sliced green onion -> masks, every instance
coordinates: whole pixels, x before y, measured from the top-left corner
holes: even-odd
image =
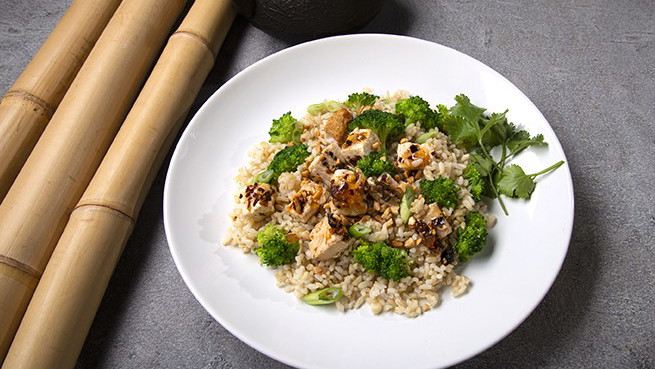
[[[359,238],[371,233],[371,231],[372,231],[370,227],[366,225],[358,223],[356,223],[348,228],[348,232],[352,237]]]
[[[314,115],[322,114],[323,113],[324,105],[323,103],[320,103],[316,104],[312,104],[308,106],[307,111],[309,114]]]
[[[332,100],[328,101],[327,100],[320,103],[312,104],[307,108],[307,112],[312,115],[324,114],[330,111],[335,111],[341,108],[343,106],[337,101]]]
[[[412,186],[408,185],[402,198],[400,206],[400,215],[404,222],[408,221],[412,214],[410,209],[412,204],[414,200],[414,192]]]
[[[273,177],[274,173],[272,170],[266,170],[262,172],[255,176],[254,181],[256,183],[266,183],[270,182]]]
[[[324,103],[328,111],[334,111],[338,110],[342,108],[342,104],[337,101],[333,100],[331,100]]]
[[[427,142],[428,139],[433,138],[436,136],[436,132],[435,131],[431,131],[423,134],[418,137],[415,142],[419,144],[423,144],[423,143]]]
[[[337,287],[331,287],[322,289],[308,294],[300,298],[305,302],[310,305],[325,305],[334,303],[340,299],[344,295],[341,289]]]

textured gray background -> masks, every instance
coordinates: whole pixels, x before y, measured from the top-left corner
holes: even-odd
[[[494,68],[519,87],[538,106],[553,127],[567,154],[575,185],[575,223],[569,252],[559,277],[545,299],[520,327],[492,348],[456,367],[460,368],[499,368],[565,367],[602,368],[655,368],[655,210],[655,1],[529,1],[397,0],[389,2],[378,16],[362,31],[403,34],[438,42],[461,51]],[[231,335],[205,312],[187,289],[175,267],[167,247],[162,220],[162,195],[167,163],[152,188],[131,239],[113,277],[78,362],[78,368],[282,368],[286,366],[255,351]],[[71,0],[1,0],[0,5],[0,91],[5,92],[26,65],[65,10]],[[194,105],[194,111],[224,82],[255,61],[294,43],[275,39],[239,18],[231,29],[218,61]]]

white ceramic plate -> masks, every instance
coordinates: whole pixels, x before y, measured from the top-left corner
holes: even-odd
[[[559,271],[568,247],[573,221],[573,191],[570,173],[566,165],[539,180],[530,202],[507,200],[510,216],[505,218],[496,204],[491,207],[498,220],[485,251],[464,266],[462,271],[474,281],[469,293],[456,299],[450,297],[450,290],[443,291],[444,300],[439,307],[414,320],[390,314],[374,316],[366,305],[361,309],[343,314],[333,308],[311,307],[275,286],[273,271],[260,265],[256,256],[242,254],[238,249],[220,245],[221,236],[229,226],[228,212],[233,205],[232,196],[236,189],[232,179],[248,159],[246,154],[255,143],[268,139],[267,133],[271,121],[290,109],[295,117],[303,116],[307,105],[327,99],[345,99],[349,93],[369,87],[379,94],[403,88],[432,102],[452,105],[455,94],[466,93],[475,104],[496,112],[510,108],[509,118],[534,133],[543,133],[549,145],[547,149],[531,149],[518,156],[527,173],[539,170],[565,157],[556,136],[540,112],[527,97],[505,78],[475,59],[447,47],[414,38],[386,35],[350,35],[319,40],[290,48],[265,58],[241,72],[218,90],[202,107],[188,126],[176,148],[167,177],[164,200],[165,227],[173,258],[186,284],[205,309],[234,335],[261,352],[290,365],[307,368],[432,368],[449,366],[476,355],[506,336],[530,314],[547,292]]]

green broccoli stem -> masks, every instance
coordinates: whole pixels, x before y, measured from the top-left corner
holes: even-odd
[[[381,145],[380,146],[380,153],[387,157],[387,148],[386,146],[387,136],[386,134],[384,135],[379,135],[378,137],[380,141]]]
[[[545,174],[556,169],[565,163],[564,162],[563,160],[560,161],[543,170],[533,174],[529,174],[528,176],[534,179],[536,177],[540,175]]]

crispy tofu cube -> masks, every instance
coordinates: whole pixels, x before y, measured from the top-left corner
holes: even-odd
[[[422,169],[430,163],[431,158],[429,150],[423,145],[411,142],[406,142],[398,145],[397,154],[397,166],[402,169],[409,170],[415,170]]]
[[[341,108],[333,113],[333,114],[328,120],[325,124],[324,130],[328,135],[336,140],[339,145],[343,144],[346,138],[348,131],[348,125],[353,119],[352,115],[346,108]]]
[[[381,203],[395,202],[399,200],[403,193],[403,191],[396,180],[388,173],[384,173],[378,177],[369,177],[367,181],[369,193],[373,199]]]
[[[381,143],[377,135],[371,129],[363,129],[355,128],[348,136],[342,146],[342,154],[345,160],[352,162],[354,162],[367,155],[373,151],[379,149],[381,145]]]
[[[337,169],[332,177],[330,187],[333,203],[339,213],[348,216],[354,216],[363,214],[367,212],[366,193],[366,178],[359,170],[355,171],[344,169]]]
[[[414,227],[420,238],[420,243],[431,249],[443,249],[444,245],[441,241],[449,235],[452,231],[452,229],[441,210],[436,204],[430,204],[426,215],[420,220],[416,220]]]
[[[310,234],[309,249],[313,259],[320,260],[327,260],[333,258],[348,247],[348,243],[343,239],[346,232],[345,228],[339,219],[335,216],[331,214],[327,214],[315,227]]]
[[[245,202],[247,209],[251,214],[256,216],[260,215],[263,216],[270,215],[275,211],[274,202],[274,190],[268,183],[255,183],[246,187],[244,194],[240,196]]]
[[[439,238],[442,239],[449,235],[452,231],[452,229],[438,205],[434,204],[430,204],[428,209],[429,209],[424,219],[424,220],[434,228]]]
[[[340,147],[336,143],[332,143],[327,146],[323,152],[314,158],[308,167],[308,170],[314,179],[320,178],[324,184],[329,185],[332,176],[339,163],[343,162],[343,158]]]
[[[320,210],[321,206],[327,201],[327,193],[322,185],[316,183],[305,179],[302,182],[300,189],[289,197],[290,203],[286,206],[289,212],[304,222],[307,221]]]

